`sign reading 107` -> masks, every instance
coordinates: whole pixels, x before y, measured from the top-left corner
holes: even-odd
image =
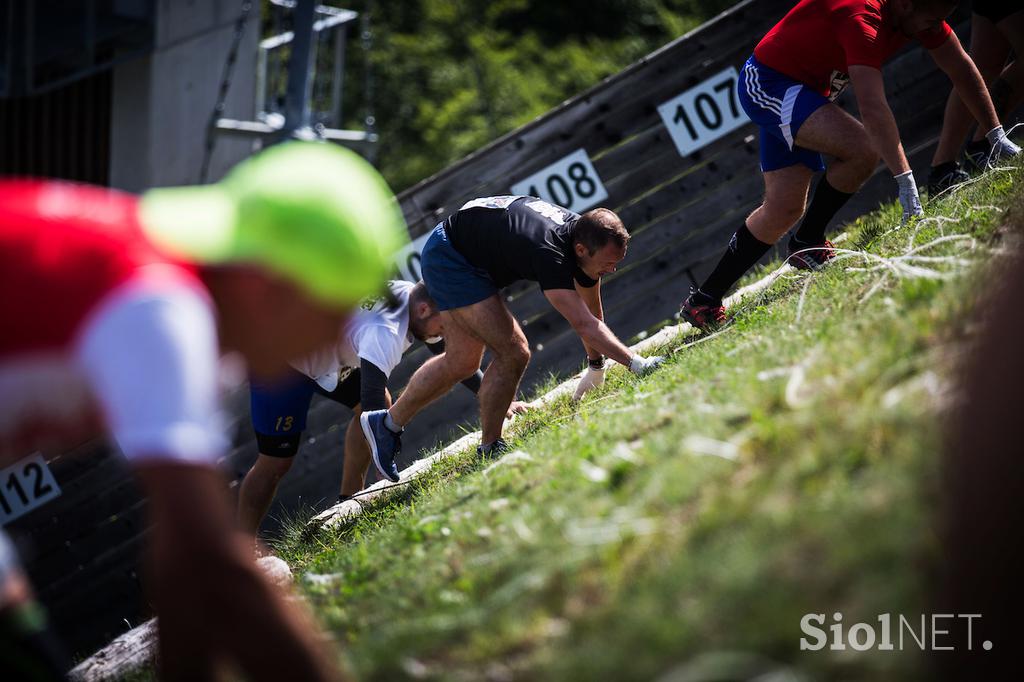
[[[735,67],[730,67],[659,106],[658,111],[680,154],[685,157],[748,122],[748,118],[739,106],[736,91],[738,75]]]
[[[578,213],[595,206],[606,199],[608,194],[584,148],[580,148],[552,164],[513,185],[510,189],[512,194],[534,196]]]

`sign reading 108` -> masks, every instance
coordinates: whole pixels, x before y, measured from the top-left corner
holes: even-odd
[[[552,164],[513,185],[510,189],[512,194],[534,196],[578,213],[595,206],[607,198],[608,194],[584,148],[580,148]]]

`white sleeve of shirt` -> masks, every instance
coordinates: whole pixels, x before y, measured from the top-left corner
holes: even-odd
[[[165,460],[213,465],[227,451],[228,445],[219,404],[218,387],[219,352],[215,318],[211,303],[202,293],[186,285],[164,287],[140,287],[121,292],[99,310],[78,342],[78,356],[107,420],[108,428],[129,460],[136,462]]]
[[[395,329],[389,325],[381,323],[370,323],[361,325],[352,331],[351,341],[358,357],[374,364],[388,377],[396,366],[400,363],[405,348],[404,339],[399,337]]]

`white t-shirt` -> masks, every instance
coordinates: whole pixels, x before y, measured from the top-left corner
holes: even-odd
[[[294,368],[314,379],[325,391],[333,391],[337,386],[340,378],[353,368],[358,368],[361,359],[368,360],[388,376],[399,363],[404,353],[412,344],[414,339],[409,332],[409,297],[414,284],[403,280],[394,280],[387,284],[400,305],[390,310],[386,301],[376,303],[372,308],[359,310],[349,322],[342,335],[342,340],[334,346],[322,349],[298,361],[291,363]]]

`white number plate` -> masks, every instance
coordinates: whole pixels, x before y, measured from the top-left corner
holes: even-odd
[[[681,156],[687,156],[750,121],[739,105],[736,91],[738,76],[736,67],[730,67],[711,78],[660,105],[658,111]]]
[[[41,455],[36,453],[0,470],[0,526],[5,524],[60,496],[61,491],[47,464]]]
[[[421,235],[401,250],[395,255],[395,259],[399,272],[401,278],[408,281],[417,282],[421,279],[420,253],[423,247],[433,230],[433,229]]]
[[[607,199],[608,194],[590,159],[585,150],[581,148],[545,168],[513,185],[510,192],[514,195],[526,195],[538,197],[551,203],[571,210],[578,213],[595,206]]]

